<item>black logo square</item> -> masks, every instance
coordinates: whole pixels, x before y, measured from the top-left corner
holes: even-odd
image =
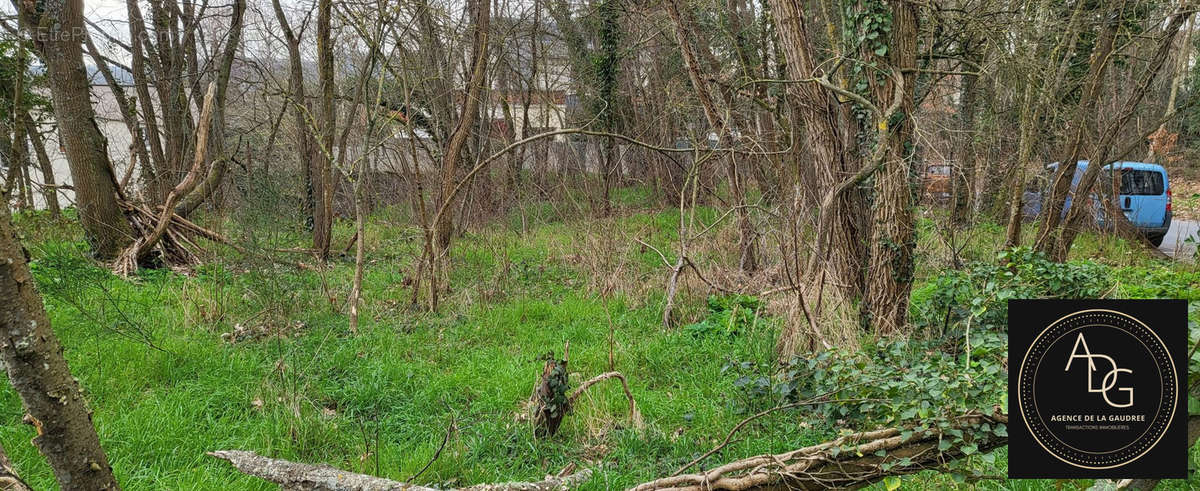
[[[1182,300],[1010,300],[1008,308],[1009,346],[1009,478],[1187,478],[1187,303]]]

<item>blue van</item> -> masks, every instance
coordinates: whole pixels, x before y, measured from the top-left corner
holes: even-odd
[[[1156,247],[1161,244],[1171,224],[1172,219],[1171,204],[1171,192],[1167,171],[1159,164],[1121,161],[1105,165],[1096,185],[1098,189],[1111,181],[1113,171],[1120,172],[1120,186],[1117,204],[1131,223]],[[1046,172],[1040,177],[1034,191],[1026,191],[1024,213],[1028,216],[1038,216],[1041,211],[1041,199],[1058,167],[1057,162],[1045,166]],[[1071,184],[1072,195],[1089,162],[1081,159],[1077,165]],[[1096,222],[1103,227],[1106,223],[1104,212],[1093,193],[1093,204]],[[1064,218],[1071,205],[1071,196],[1068,196],[1063,212]]]

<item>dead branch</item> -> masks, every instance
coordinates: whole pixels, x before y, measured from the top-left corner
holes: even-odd
[[[168,194],[160,216],[154,221],[140,223],[136,216],[131,218],[132,224],[142,234],[120,254],[114,264],[114,268],[120,275],[127,275],[137,270],[139,261],[158,245],[168,231],[175,204],[192,192],[200,182],[200,176],[206,157],[215,86],[215,82],[209,84],[203,103],[196,133],[195,151],[192,166],[184,178]],[[164,256],[171,256],[171,250],[164,250]],[[191,256],[190,252],[179,252],[180,255]]]
[[[663,313],[663,326],[667,328],[671,327],[673,318],[674,299],[677,293],[679,276],[685,266],[686,260],[685,256],[680,256],[674,266],[672,266],[672,271],[669,278]]]
[[[576,400],[589,388],[593,385],[602,381],[613,378],[618,379],[621,383],[629,404],[630,417],[632,424],[636,427],[642,427],[642,417],[630,390],[626,378],[619,372],[615,371],[611,371],[596,376],[586,381],[573,391],[568,398],[568,407],[574,407]]]
[[[0,490],[9,491],[30,491],[31,489],[25,481],[23,481],[12,466],[2,446],[0,446]]]
[[[232,450],[208,452],[212,457],[227,461],[242,473],[263,479],[280,485],[283,491],[435,491],[439,488],[420,486],[367,475],[349,472],[325,465],[312,465],[265,457],[250,451]],[[458,489],[474,491],[544,491],[573,489],[588,481],[593,473],[590,469],[584,469],[576,473],[560,477],[548,477],[542,481],[483,484]]]
[[[778,411],[819,404],[830,403],[844,403],[865,401],[865,399],[855,399],[832,401],[827,398],[837,392],[852,387],[874,382],[876,380],[867,380],[848,387],[841,387],[815,396],[802,401],[779,405],[756,413],[742,420],[729,431],[726,437],[722,442],[705,453],[676,470],[671,476],[678,475],[732,443],[734,435],[748,424],[760,418]]]
[[[413,481],[422,475],[431,467],[433,463],[437,461],[445,448],[452,434],[456,431],[457,427],[455,418],[452,418],[450,423],[448,426],[443,439],[437,450],[431,458],[418,472],[408,479],[408,481]]]
[[[691,268],[696,274],[699,279],[713,289],[728,294],[738,293],[736,291],[716,284],[706,279],[695,263],[690,258],[685,256],[686,265]]]
[[[160,218],[152,234],[146,238],[136,249],[137,257],[141,257],[153,247],[162,236],[170,222],[170,216],[175,204],[193,191],[200,182],[200,173],[206,158],[209,132],[211,125],[213,100],[215,89],[215,82],[211,82],[204,99],[197,130],[193,163],[184,179],[169,192]]]
[[[668,490],[684,490],[695,491],[718,490],[741,491],[755,489],[817,489],[862,487],[892,475],[901,475],[944,466],[948,462],[977,452],[984,453],[1007,444],[1007,437],[1001,437],[990,431],[978,431],[982,423],[1007,424],[1008,416],[997,411],[990,415],[971,413],[959,418],[955,427],[964,431],[966,438],[939,451],[942,435],[932,430],[908,434],[900,429],[894,428],[855,433],[828,442],[775,455],[761,455],[727,463],[705,472],[667,477],[636,486],[633,491]],[[974,450],[965,451],[966,446],[973,446]]]

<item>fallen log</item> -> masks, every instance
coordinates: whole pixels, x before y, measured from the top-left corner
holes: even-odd
[[[633,491],[669,490],[678,491],[795,489],[861,488],[888,477],[944,467],[948,462],[973,454],[984,453],[1007,444],[1007,432],[1000,436],[993,431],[980,431],[983,424],[1008,424],[1008,415],[997,411],[990,415],[972,413],[959,417],[953,428],[962,431],[964,438],[954,443],[937,430],[911,431],[894,428],[862,432],[844,436],[832,441],[779,454],[757,456],[731,462],[700,473],[678,475],[659,479],[636,486]]]
[[[280,485],[283,491],[441,491],[437,488],[415,485],[346,471],[325,465],[312,465],[265,457],[250,451],[232,450],[221,450],[207,453],[213,457],[227,461],[242,473],[263,479]],[[543,481],[529,482],[513,482],[490,484],[481,484],[459,489],[463,491],[545,491],[568,490],[578,487],[591,478],[592,472],[589,468],[564,476],[548,476]]]

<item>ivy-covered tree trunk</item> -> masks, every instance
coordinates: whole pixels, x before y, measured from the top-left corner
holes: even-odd
[[[915,239],[915,173],[913,167],[913,118],[918,19],[917,6],[903,0],[890,0],[891,20],[891,39],[887,45],[886,62],[880,65],[892,67],[884,83],[873,84],[872,90],[875,101],[899,102],[899,108],[889,120],[882,120],[879,124],[892,126],[887,140],[875,143],[886,147],[885,162],[875,175],[875,192],[872,208],[873,220],[866,288],[863,304],[863,317],[874,326],[877,335],[898,332],[906,324],[908,304],[913,278]]]

